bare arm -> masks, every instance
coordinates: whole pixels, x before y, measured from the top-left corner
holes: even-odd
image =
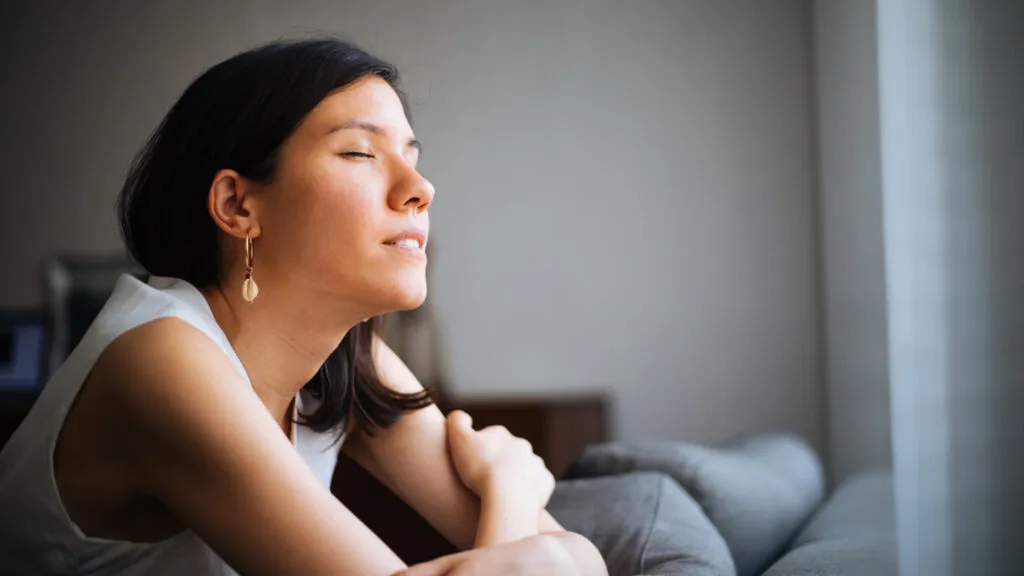
[[[444,417],[435,405],[406,414],[390,429],[378,431],[372,438],[356,431],[344,442],[342,450],[405,501],[459,549],[466,550],[473,547],[480,510],[480,500],[462,484],[448,454]],[[378,339],[375,343],[374,352],[376,368],[383,383],[399,392],[415,392],[423,388],[409,370],[386,345]]]
[[[524,515],[522,507],[495,499],[488,499],[484,503],[461,482],[449,455],[446,419],[435,405],[421,410],[404,415],[392,428],[378,432],[372,437],[356,433],[344,443],[343,450],[412,507],[458,548],[463,550],[497,544],[538,533],[539,527],[537,514]],[[377,338],[374,353],[378,374],[384,384],[397,391],[410,392],[422,391],[422,386],[395,353]]]
[[[103,398],[122,421],[107,441],[138,491],[164,504],[239,573],[275,575],[308,574],[390,574],[405,567],[398,557],[320,484],[297,454],[267,410],[216,344],[192,326],[176,319],[162,319],[142,326],[118,338],[96,363],[94,385],[102,387]]]
[[[470,576],[482,574],[557,574],[561,576],[607,576],[607,569],[591,543],[579,535],[567,532],[537,535],[496,546],[447,556],[403,570],[397,576]]]
[[[435,405],[404,416],[390,429],[378,432],[373,438],[357,434],[345,442],[343,449],[425,518],[443,535],[460,549],[499,544],[541,532],[564,532],[563,528],[544,510],[530,512],[530,518],[522,517],[523,507],[496,502],[482,510],[480,499],[461,482],[449,456],[446,420]],[[422,386],[399,358],[379,339],[375,347],[375,358],[379,377],[386,385],[398,391],[411,392],[421,390]],[[603,563],[597,550],[588,542],[578,548],[583,564],[590,566]],[[582,537],[574,536],[566,540],[577,543]]]

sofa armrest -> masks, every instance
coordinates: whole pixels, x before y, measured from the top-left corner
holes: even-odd
[[[734,576],[735,569],[726,543],[696,502],[668,477],[660,473],[644,472],[559,482],[548,506],[549,512],[567,529],[589,538],[601,552],[608,566],[610,576],[656,575],[713,576]]]
[[[858,474],[845,480],[806,525],[793,544],[792,549],[766,572],[765,576],[858,576],[865,573],[874,576],[898,576],[899,569],[892,474],[888,471],[875,471]]]
[[[620,442],[589,446],[569,470],[566,478],[580,478],[639,471],[655,471],[669,475],[697,502],[722,535],[730,550],[739,576],[758,576],[778,558],[821,502],[824,492],[824,476],[821,464],[813,449],[800,438],[786,434],[774,434],[739,438],[721,447],[711,447],[679,442]]]

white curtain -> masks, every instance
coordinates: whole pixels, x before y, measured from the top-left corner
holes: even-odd
[[[877,0],[885,248],[888,302],[893,451],[900,564],[903,576],[1024,574],[1024,2],[1017,0]]]

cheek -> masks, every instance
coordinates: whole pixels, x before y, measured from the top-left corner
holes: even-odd
[[[312,154],[301,156],[301,161],[284,162],[267,211],[268,225],[273,223],[273,234],[278,240],[282,259],[301,269],[316,270],[318,274],[338,278],[338,274],[346,276],[368,268],[364,264],[374,257],[373,245],[384,239],[378,223],[385,199],[381,192],[385,184],[378,176],[361,164],[344,162],[330,155]]]
[[[377,232],[374,227],[377,210],[372,200],[371,185],[355,182],[351,175],[336,174],[328,178],[312,178],[301,194],[302,198],[295,220],[297,225],[296,236],[302,238],[305,245],[305,252],[315,254],[318,260],[335,261],[356,259],[366,249],[366,245],[374,239]]]

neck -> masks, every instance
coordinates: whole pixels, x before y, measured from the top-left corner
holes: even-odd
[[[271,413],[287,432],[290,428],[290,404],[298,392],[316,373],[330,354],[335,350],[347,332],[363,318],[356,310],[338,303],[336,296],[310,293],[309,288],[281,283],[260,282],[260,294],[253,303],[246,302],[241,296],[241,282],[224,286],[216,286],[204,292],[214,316],[246,370],[255,391]]]

